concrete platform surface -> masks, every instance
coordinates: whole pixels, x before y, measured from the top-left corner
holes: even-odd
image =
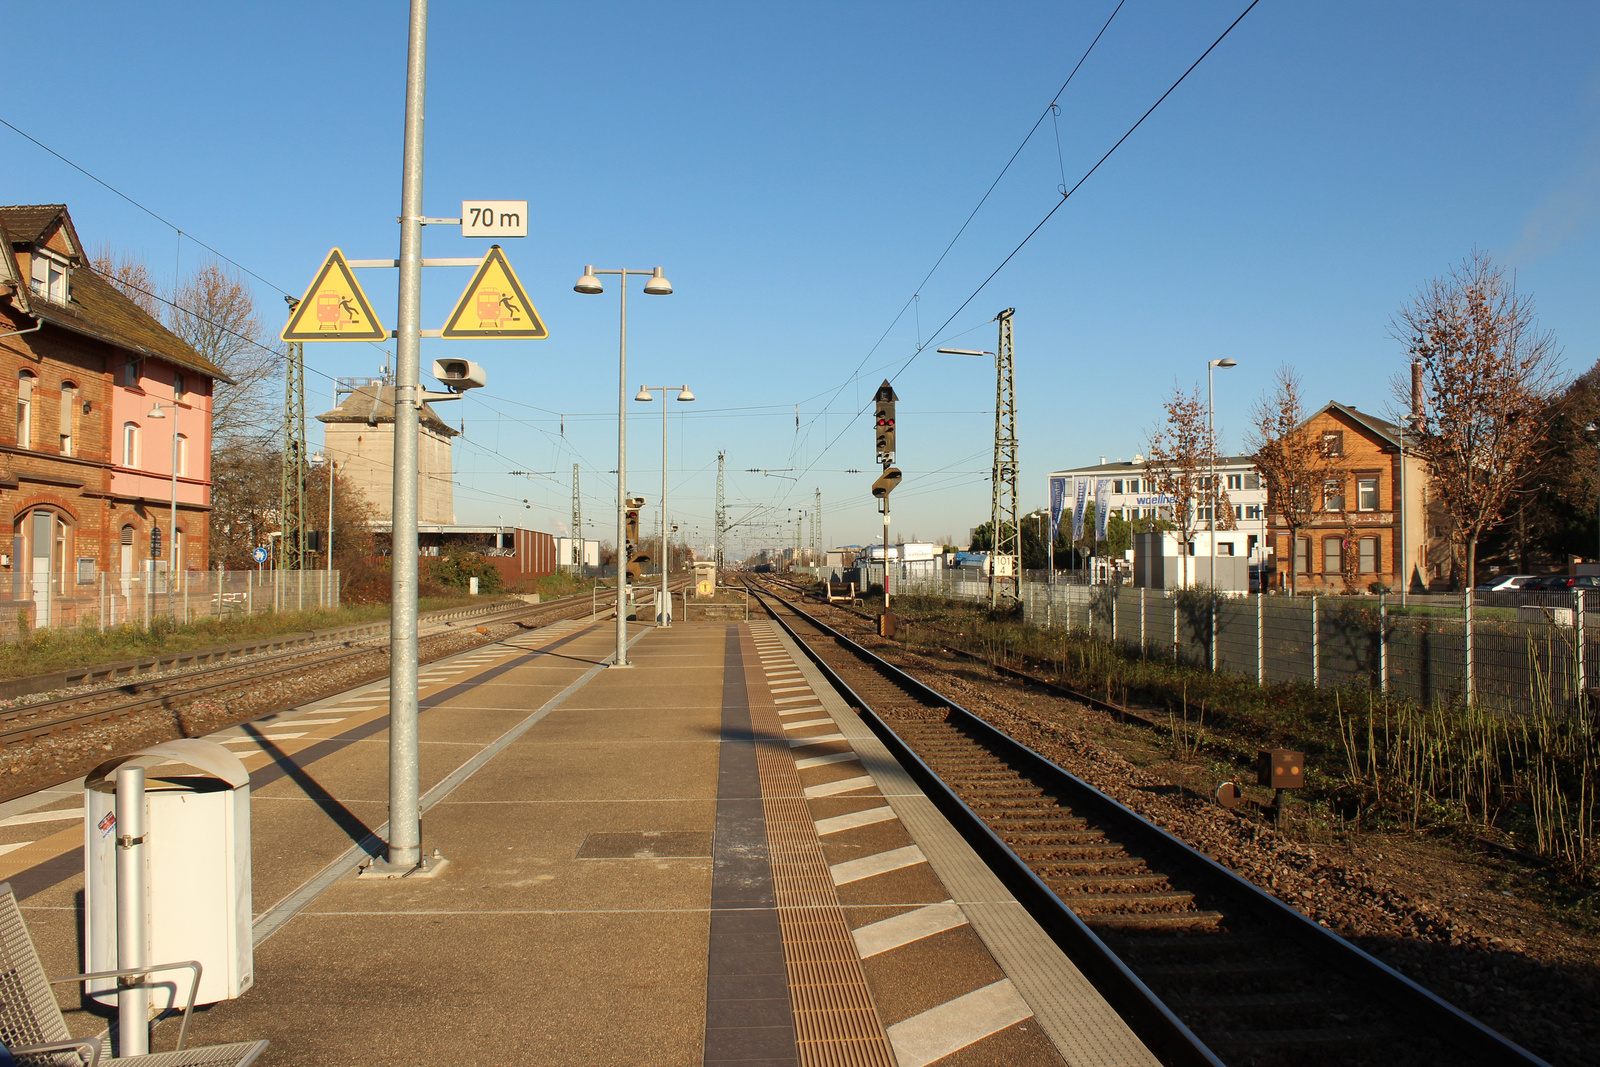
[[[255,986],[241,998],[196,1012],[190,1043],[270,1038],[264,1065],[428,1062],[643,1065],[1106,1065],[1150,1067],[1155,1061],[994,878],[803,655],[771,622],[688,622],[636,629],[625,670],[605,666],[614,644],[610,624],[561,624],[427,666],[420,691],[424,845],[449,861],[434,878],[358,879],[355,869],[386,817],[387,685],[379,682],[217,735],[252,771]],[[11,878],[50,974],[81,968],[82,831],[77,792],[64,788],[0,810],[0,878]],[[60,996],[75,1035],[101,1032],[113,1012],[83,1005],[69,986]],[[170,1048],[177,1024],[162,1023],[152,1047]]]

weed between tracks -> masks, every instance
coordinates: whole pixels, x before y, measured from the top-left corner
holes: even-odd
[[[337,627],[387,619],[390,610],[388,604],[365,604],[327,610],[255,615],[222,620],[212,618],[181,626],[161,617],[153,618],[149,627],[121,626],[102,633],[79,629],[40,629],[24,634],[12,643],[0,644],[0,679],[18,678],[122,660],[212,647],[283,634]],[[422,613],[489,602],[488,598],[444,597],[420,599],[418,612]]]
[[[1424,706],[1356,687],[1314,689],[1308,685],[1256,685],[1254,679],[1212,672],[1162,653],[1138,654],[1079,631],[1041,630],[961,601],[904,595],[895,599],[895,612],[905,623],[898,643],[913,653],[947,645],[980,656],[992,664],[1027,671],[1157,719],[1173,760],[1211,760],[1221,771],[1251,782],[1257,749],[1283,746],[1307,752],[1307,786],[1296,799],[1304,830],[1350,833],[1399,830],[1480,840],[1515,849],[1547,871],[1542,892],[1566,918],[1591,930],[1600,929],[1600,713],[1592,706],[1575,715],[1552,699],[1552,679],[1538,672],[1539,656],[1529,647],[1534,679],[1527,712],[1442,702]]]

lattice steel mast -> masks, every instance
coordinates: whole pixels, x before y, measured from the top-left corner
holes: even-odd
[[[1017,449],[1012,318],[1015,309],[1006,309],[998,314],[999,336],[996,353],[997,387],[992,489],[991,527],[993,542],[990,573],[990,607],[995,610],[1002,595],[1019,599],[1021,570],[1021,538],[1018,511],[1017,466]]]
[[[719,451],[716,494],[714,561],[719,572],[724,568],[725,552],[725,537],[727,524],[724,489],[725,451]]]
[[[571,542],[571,563],[575,572],[580,574],[583,563],[583,546],[580,489],[580,465],[574,462],[572,471]]]
[[[822,551],[821,502],[820,486],[814,490],[815,498],[811,527],[811,540],[812,562],[816,562]]]
[[[304,399],[304,351],[302,342],[290,342],[289,346],[285,379],[284,434],[280,484],[280,517],[281,539],[278,566],[283,569],[300,570],[304,566],[306,533],[305,488],[306,441]]]

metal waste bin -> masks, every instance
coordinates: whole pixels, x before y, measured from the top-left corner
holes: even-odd
[[[85,970],[91,972],[118,968],[116,769],[136,760],[147,768],[144,834],[146,959],[153,961],[199,960],[204,969],[194,1003],[206,1004],[241,996],[253,983],[252,909],[249,774],[238,757],[222,745],[193,738],[158,744],[98,765],[85,779]],[[181,1007],[188,990],[188,981],[164,982],[151,982],[151,1010]],[[91,981],[88,991],[102,1004],[116,1004],[116,980]]]

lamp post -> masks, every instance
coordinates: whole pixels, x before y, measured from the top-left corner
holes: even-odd
[[[661,627],[670,626],[670,596],[668,586],[669,565],[667,503],[668,491],[668,408],[665,402],[666,392],[672,389],[679,389],[678,402],[692,402],[696,398],[686,385],[676,387],[654,386],[642,386],[634,398],[636,402],[650,402],[654,400],[653,392],[660,391],[663,399],[662,440],[662,489],[660,510],[661,544],[661,594],[658,610]]]
[[[584,274],[573,287],[576,292],[587,295],[598,295],[604,292],[598,275],[616,275],[620,277],[620,324],[617,492],[617,575],[616,648],[612,667],[627,667],[626,648],[626,612],[627,582],[625,554],[626,536],[626,409],[627,277],[631,275],[650,276],[643,289],[647,295],[669,295],[674,291],[659,266],[650,271],[624,269],[598,270],[586,265]]]
[[[176,516],[178,465],[178,441],[179,435],[176,414],[178,407],[176,393],[171,403],[155,401],[146,418],[153,420],[165,419],[164,408],[174,411],[174,423],[171,434],[171,482],[168,547],[169,559],[168,605],[170,610],[172,606],[172,572],[174,565],[180,562],[176,557]]]
[[[1231,368],[1237,365],[1236,361],[1230,358],[1208,361],[1208,427],[1210,462],[1209,486],[1210,490],[1210,585],[1215,593],[1215,573],[1217,514],[1219,495],[1217,491],[1215,463],[1216,457],[1216,445],[1214,425],[1214,371],[1216,367]]]

